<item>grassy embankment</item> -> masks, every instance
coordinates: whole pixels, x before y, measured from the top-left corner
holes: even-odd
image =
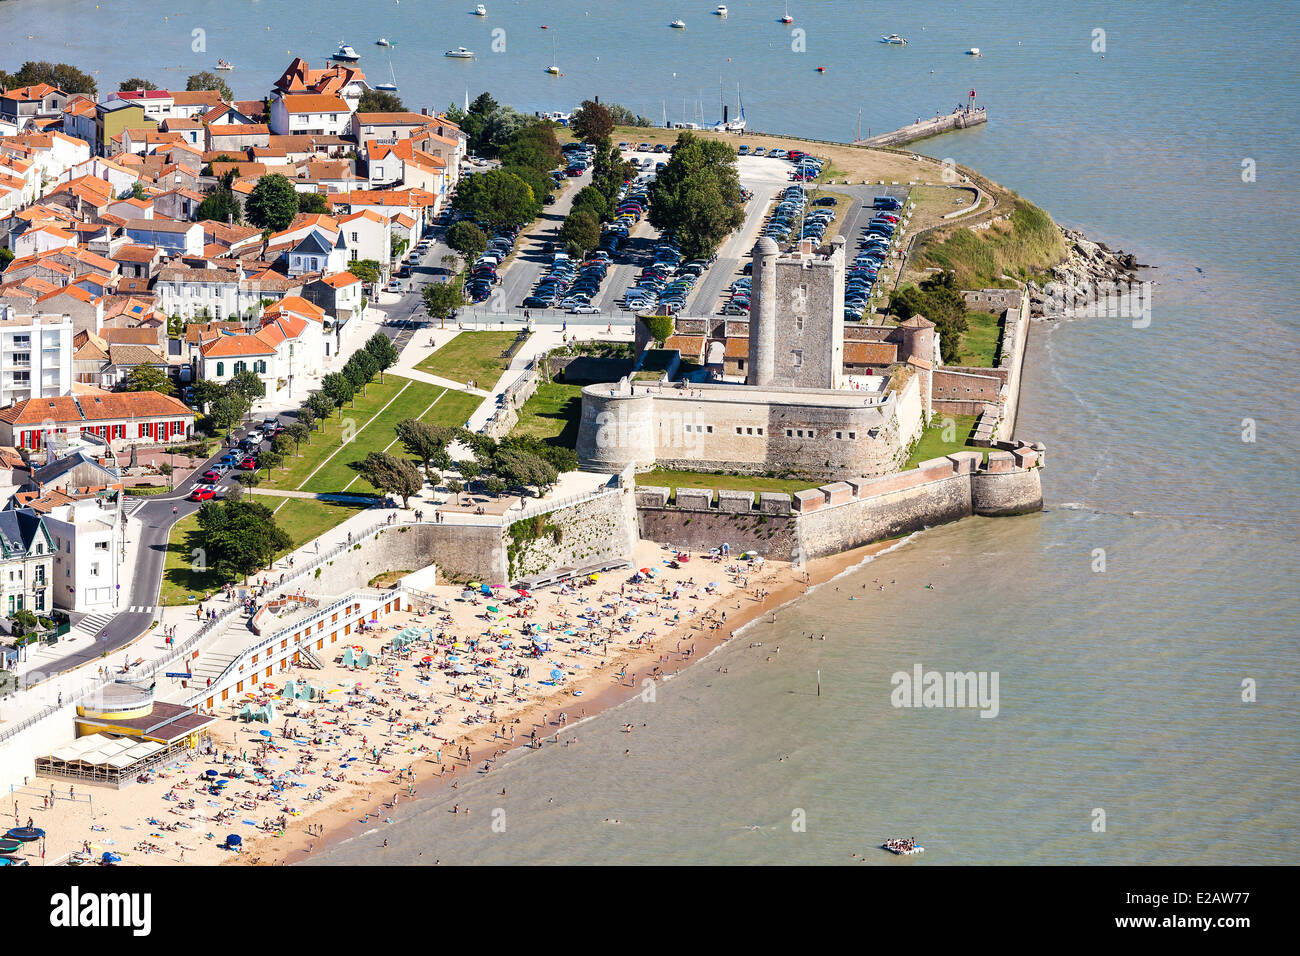
[[[977,451],[985,456],[989,449],[977,447],[969,443],[977,417],[973,415],[955,415],[940,417],[936,415],[931,425],[925,429],[904,466],[904,470],[915,468],[920,462],[941,457],[960,451]]]
[[[1029,279],[1044,282],[1049,268],[1064,259],[1066,252],[1064,239],[1047,212],[1013,195],[1009,200],[1012,206],[1009,218],[992,224],[986,229],[974,231],[960,224],[939,228],[920,239],[913,266],[918,269],[942,269],[954,272],[961,289],[1010,288]]]

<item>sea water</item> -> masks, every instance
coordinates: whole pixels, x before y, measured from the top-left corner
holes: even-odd
[[[659,687],[653,704],[637,699],[565,732],[579,741],[512,758],[446,796],[399,806],[383,830],[317,854],[314,862],[856,863],[1120,863],[1297,862],[1298,673],[1296,308],[1296,24],[1290,3],[1105,4],[1101,3],[794,3],[789,28],[777,3],[733,3],[726,21],[675,4],[495,3],[480,21],[465,3],[316,3],[305,23],[299,2],[149,3],[12,0],[0,9],[8,69],[27,59],[65,60],[96,71],[105,92],[130,74],[170,86],[224,56],[238,67],[225,77],[240,98],[262,98],[293,52],[319,64],[344,39],[363,53],[362,67],[379,76],[390,60],[408,106],[441,108],[484,90],[522,110],[570,109],[592,94],[659,119],[715,122],[739,90],[751,128],[841,141],[950,110],[972,90],[989,111],[989,125],[919,144],[920,151],[970,165],[1088,233],[1157,266],[1150,326],[1106,318],[1034,324],[1016,434],[1047,444],[1043,514],[938,527],[819,589]],[[998,673],[999,713],[985,720],[976,709],[893,707],[894,674],[925,670]],[[915,836],[928,852],[905,860],[871,849],[889,836]],[[444,60],[442,49],[462,45],[480,53],[475,61]],[[904,48],[875,42],[894,31],[910,39]],[[381,54],[370,33],[398,40]],[[543,75],[553,56],[565,76]]]

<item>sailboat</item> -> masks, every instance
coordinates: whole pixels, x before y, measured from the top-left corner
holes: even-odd
[[[723,119],[713,126],[713,130],[717,132],[743,132],[746,127],[746,123],[743,106],[741,99],[739,82],[737,86],[737,95],[739,118],[727,120],[725,107],[722,103],[722,91],[720,82],[720,106],[723,112]]]
[[[378,91],[393,92],[397,92],[399,88],[395,81],[395,76],[390,59],[390,76],[391,82],[375,84],[374,89]]]
[[[785,8],[785,14],[781,17],[779,22],[783,24],[789,24],[793,22],[793,18],[788,11],[788,0],[786,1]]]
[[[552,64],[546,68],[545,72],[550,75],[557,76],[561,75],[560,71],[556,62],[555,43],[555,38],[553,34],[553,49]]]

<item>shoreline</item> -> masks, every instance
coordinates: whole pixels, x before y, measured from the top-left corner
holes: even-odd
[[[802,571],[784,563],[764,572],[751,584],[770,588],[764,599],[743,598],[736,591],[719,598],[711,606],[659,639],[660,649],[649,647],[621,659],[628,674],[609,684],[609,674],[597,670],[574,684],[561,702],[553,698],[530,703],[504,719],[539,732],[540,750],[548,739],[557,741],[568,726],[552,718],[560,711],[577,706],[581,713],[572,726],[600,715],[636,696],[644,680],[661,680],[709,657],[765,614],[774,616],[810,591],[907,542],[911,535],[885,540],[811,561]],[[380,794],[372,784],[368,797],[360,796],[360,787],[296,822],[283,836],[259,835],[248,841],[244,852],[220,865],[294,865],[310,861],[310,854],[330,849],[383,825],[382,811],[393,807],[392,798],[410,783],[391,779],[392,789]],[[496,735],[477,740],[470,734],[451,742],[459,747],[468,738],[471,759],[449,757],[443,761],[454,769],[448,774],[433,773],[438,764],[432,753],[414,754],[409,766],[417,772],[413,793],[406,798],[413,801],[435,798],[452,789],[473,768],[527,755],[530,744],[509,742],[504,751]],[[702,627],[706,611],[735,611],[727,629],[710,632]],[[695,651],[663,650],[664,642],[684,643],[689,640]],[[722,606],[740,599],[742,608]],[[317,834],[308,833],[305,827],[321,828]],[[571,691],[582,691],[581,704]],[[362,809],[366,817],[355,816]]]

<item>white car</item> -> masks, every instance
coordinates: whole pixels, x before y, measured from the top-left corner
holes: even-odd
[[[567,310],[571,314],[600,314],[601,311],[599,307],[589,304],[577,304]]]
[[[254,429],[256,430],[251,431],[245,436],[245,440],[255,444],[261,443],[264,437],[262,431]]]
[[[402,290],[402,282],[397,279],[392,279],[386,288],[386,291],[392,293],[400,293]]]

